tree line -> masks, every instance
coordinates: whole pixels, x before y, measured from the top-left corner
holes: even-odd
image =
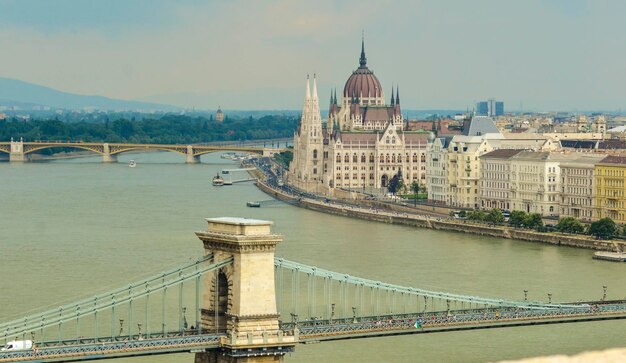
[[[291,137],[298,124],[298,118],[293,116],[276,115],[257,118],[252,117],[241,119],[228,118],[222,122],[218,122],[210,118],[179,115],[167,115],[157,118],[148,118],[137,120],[124,118],[99,122],[64,122],[57,119],[40,119],[25,121],[10,118],[0,121],[0,140],[21,139],[28,141],[49,141],[53,140],[95,142],[136,143],[184,144],[211,142],[216,141],[231,141],[265,139]]]
[[[533,229],[541,232],[546,232],[557,231],[562,233],[575,234],[584,234],[593,236],[599,239],[610,239],[621,235],[626,237],[626,226],[620,227],[610,218],[604,218],[586,225],[575,218],[571,217],[562,217],[557,224],[553,226],[547,226],[543,224],[542,216],[538,213],[528,213],[521,211],[512,211],[507,222],[509,226],[517,228]],[[500,225],[505,223],[506,219],[503,213],[500,209],[495,208],[489,211],[476,210],[468,211],[462,211],[457,214],[459,218],[470,220],[481,223],[495,224]],[[455,216],[455,212],[450,212],[450,216]]]

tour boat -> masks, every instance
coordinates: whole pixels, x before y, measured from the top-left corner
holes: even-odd
[[[220,177],[219,173],[214,177],[213,177],[212,181],[212,185],[217,186],[223,186],[224,184],[224,180]]]
[[[136,162],[134,160],[130,160],[129,164],[128,166],[132,168],[136,167]]]
[[[261,203],[257,201],[251,202],[253,201],[246,203],[247,207],[254,207],[258,208],[262,205],[259,204]]]

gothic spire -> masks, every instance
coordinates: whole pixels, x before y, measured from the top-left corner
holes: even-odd
[[[398,105],[400,104],[399,93],[399,87],[400,86],[396,85],[396,104]]]
[[[360,64],[360,68],[366,68],[366,60],[364,48],[364,32],[362,35],[362,48],[359,62]]]
[[[318,97],[316,82],[316,75],[314,72],[313,85],[312,96],[315,101],[316,99],[317,101]]]
[[[394,92],[393,86],[392,85],[391,101],[391,106],[394,106],[395,105]]]
[[[309,81],[309,76],[307,73],[306,87],[305,100],[306,100],[310,99],[311,95]]]

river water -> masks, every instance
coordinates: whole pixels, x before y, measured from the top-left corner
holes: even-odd
[[[53,306],[110,289],[197,258],[202,254],[201,244],[192,232],[206,229],[205,217],[236,216],[271,220],[275,222],[274,230],[286,237],[276,252],[278,256],[332,270],[403,285],[459,293],[522,300],[524,288],[529,290],[529,299],[546,301],[549,292],[555,301],[602,298],[602,285],[608,286],[608,298],[626,298],[626,265],[592,260],[591,251],[384,224],[328,215],[283,204],[259,208],[246,208],[245,201],[270,199],[249,182],[223,188],[211,187],[210,180],[216,171],[236,165],[214,154],[202,156],[202,164],[186,165],[182,156],[170,152],[121,155],[117,164],[101,164],[99,156],[41,163],[0,163],[0,322],[44,306]],[[618,321],[418,335],[345,341],[298,346],[296,352],[286,357],[286,362],[352,362],[375,361],[402,362],[428,361],[447,362],[478,362],[626,346],[626,323]],[[112,360],[116,362],[194,362],[191,354]],[[133,170],[126,165],[132,157],[139,165]]]

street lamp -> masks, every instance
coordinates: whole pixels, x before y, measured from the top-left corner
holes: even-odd
[[[121,336],[123,331],[123,327],[124,319],[119,319],[120,327],[119,337],[120,336]]]
[[[551,304],[552,294],[550,293],[547,294],[548,298],[548,303]]]
[[[606,297],[607,290],[607,286],[606,285],[602,286],[603,288],[603,294],[602,301],[605,301]]]
[[[523,290],[524,294],[524,301],[528,301],[528,297],[527,299],[528,294],[528,290]]]

